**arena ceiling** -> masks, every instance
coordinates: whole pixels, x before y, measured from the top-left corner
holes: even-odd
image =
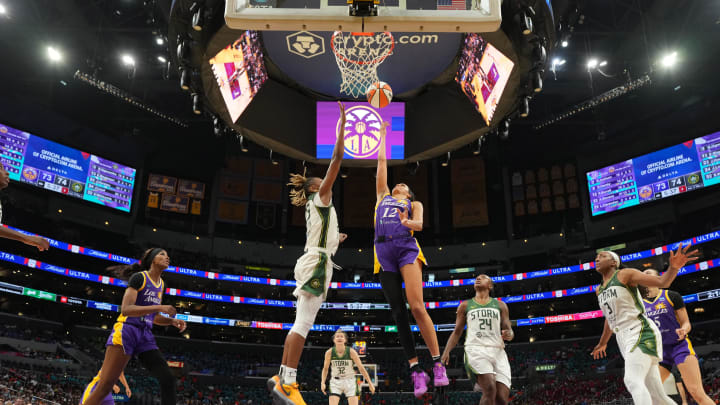
[[[66,0],[50,2],[38,0],[0,0],[7,10],[0,18],[0,32],[4,58],[0,86],[3,96],[0,117],[3,121],[72,145],[95,149],[121,161],[128,161],[118,154],[134,154],[133,159],[161,158],[169,149],[180,156],[202,153],[209,162],[217,161],[213,155],[227,152],[227,142],[214,137],[210,115],[193,115],[190,95],[180,89],[176,68],[168,70],[160,58],[171,59],[166,39],[170,0]],[[645,0],[579,1],[574,14],[575,2],[558,1],[554,4],[566,11],[559,17],[561,32],[572,24],[573,30],[566,47],[558,46],[549,59],[557,58],[566,62],[545,73],[543,90],[530,102],[530,117],[513,120],[509,144],[513,153],[546,156],[559,148],[572,151],[575,146],[599,145],[615,137],[632,135],[641,139],[646,128],[683,124],[692,135],[703,126],[707,111],[717,107],[720,84],[716,72],[720,57],[720,3],[699,0],[680,3],[670,0]],[[653,78],[651,85],[539,130],[533,129],[547,119],[571,109],[574,105],[647,73]],[[169,122],[74,79],[73,74],[78,70],[92,75],[123,90],[146,105],[186,123],[186,127]],[[110,148],[100,139],[84,138],[80,146],[74,132],[53,127],[58,122],[46,118],[55,113],[67,117],[78,127],[86,126],[115,139],[124,148]],[[664,53],[677,51],[678,65],[666,70],[657,64]],[[587,61],[592,58],[607,62],[601,71],[588,72]],[[62,60],[54,63],[48,60],[49,45],[62,54]],[[134,75],[121,59],[126,52],[135,59]],[[254,146],[250,153],[265,154],[265,148]],[[165,40],[161,45],[156,42],[160,36]]]

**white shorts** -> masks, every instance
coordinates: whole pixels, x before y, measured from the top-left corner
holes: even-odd
[[[621,354],[626,360],[629,353],[634,351],[639,350],[648,355],[655,357],[659,360],[663,360],[663,347],[661,338],[661,334],[656,324],[652,321],[643,322],[632,328],[624,330],[620,330],[616,332],[616,340]]]
[[[504,348],[485,346],[465,346],[465,367],[471,382],[475,382],[475,376],[485,374],[494,374],[496,381],[505,385],[509,388],[511,387],[511,371],[509,361]]]
[[[296,285],[293,295],[297,297],[301,291],[305,291],[316,296],[320,296],[324,300],[326,296],[331,280],[333,272],[333,264],[330,255],[320,250],[311,250],[302,255],[297,261],[294,270]]]
[[[355,378],[345,378],[341,379],[331,378],[330,383],[329,395],[334,395],[338,396],[345,395],[345,397],[351,397],[360,395],[360,388]]]

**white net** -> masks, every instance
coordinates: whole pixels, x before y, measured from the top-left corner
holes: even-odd
[[[378,81],[377,68],[387,57],[391,55],[394,48],[394,38],[390,32],[367,33],[345,33],[336,30],[332,38],[332,45],[337,63],[342,77],[340,92],[356,98],[365,95],[366,90],[369,85]]]

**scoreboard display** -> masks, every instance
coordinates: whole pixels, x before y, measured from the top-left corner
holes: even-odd
[[[136,169],[51,141],[11,127],[0,124],[0,158],[11,179],[51,191],[120,210],[126,212],[130,211],[136,174]]]
[[[586,173],[591,212],[594,216],[658,200],[720,183],[720,131],[712,134],[700,137],[657,151]]]

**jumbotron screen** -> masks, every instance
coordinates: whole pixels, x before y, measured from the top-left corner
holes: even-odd
[[[346,119],[344,135],[344,159],[376,159],[379,148],[381,124],[384,120],[388,122],[386,141],[386,158],[391,159],[404,159],[405,103],[401,102],[392,102],[384,108],[375,108],[366,102],[344,102]],[[337,102],[317,102],[317,141],[316,158],[321,159],[330,159],[340,130],[340,112]]]
[[[455,79],[471,102],[476,110],[481,113],[487,125],[489,125],[506,86],[514,65],[512,61],[493,46],[486,42],[478,33],[468,33],[465,38],[465,42],[459,62],[457,74]]]
[[[586,173],[592,214],[594,216],[657,200],[720,183],[720,131],[712,134],[696,138],[686,142]]]
[[[0,158],[11,179],[45,189],[127,212],[130,211],[136,174],[136,169],[45,139],[11,127],[0,124]]]
[[[235,122],[245,110],[268,78],[267,72],[264,63],[262,48],[259,43],[257,31],[248,30],[241,34],[238,39],[216,54],[209,62],[232,121]]]

